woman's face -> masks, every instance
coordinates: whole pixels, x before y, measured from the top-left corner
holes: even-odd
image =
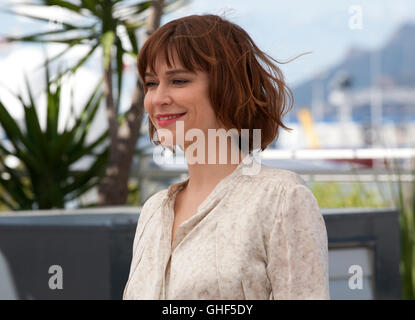
[[[192,141],[185,141],[185,135],[188,130],[194,128],[202,130],[206,138],[208,135],[208,129],[217,129],[221,128],[217,120],[208,95],[209,84],[207,72],[198,71],[192,72],[185,69],[178,61],[180,60],[175,55],[170,69],[164,60],[160,60],[160,55],[156,61],[154,73],[152,73],[148,67],[146,72],[144,82],[147,89],[144,100],[144,107],[156,129],[166,129],[170,131],[172,135],[174,145],[181,145],[180,141],[184,142],[186,146],[192,143]],[[166,120],[160,119],[160,116],[174,114],[184,114],[176,120]],[[180,132],[178,123],[182,121],[184,131]],[[179,132],[175,132],[177,123]],[[164,139],[160,137],[163,145]]]

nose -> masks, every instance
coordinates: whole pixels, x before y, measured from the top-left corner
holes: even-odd
[[[168,105],[172,103],[172,99],[169,92],[168,88],[161,83],[157,86],[153,92],[152,98],[152,102],[155,106],[159,106]]]

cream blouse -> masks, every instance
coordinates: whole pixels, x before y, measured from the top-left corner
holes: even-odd
[[[247,165],[243,160],[234,171],[219,182],[214,189],[200,205],[196,213],[178,227],[174,240],[171,246],[175,196],[185,186],[188,180],[174,184],[150,197],[143,206],[138,221],[133,246],[133,256],[128,279],[124,291],[123,299],[214,299],[218,300],[259,299],[329,299],[328,258],[328,242],[325,224],[316,199],[299,175],[291,171],[267,167],[251,157]],[[260,171],[254,175],[244,174],[244,170],[253,167],[253,161],[260,166]]]

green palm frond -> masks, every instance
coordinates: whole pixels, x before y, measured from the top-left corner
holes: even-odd
[[[45,75],[47,102],[46,127],[42,130],[37,112],[36,102],[28,80],[26,78],[26,89],[29,97],[27,103],[20,93],[16,96],[23,106],[25,119],[22,129],[9,113],[0,100],[0,125],[12,147],[7,147],[4,141],[0,141],[0,165],[6,176],[0,175],[0,184],[7,197],[3,193],[0,198],[0,202],[14,210],[38,208],[42,209],[55,208],[63,208],[66,202],[86,192],[100,180],[104,173],[108,156],[108,131],[106,130],[92,142],[87,143],[86,138],[103,97],[102,86],[102,78],[97,84],[79,115],[75,120],[75,125],[69,129],[67,124],[62,132],[58,131],[61,97],[61,83],[59,82],[53,86],[50,80],[49,68],[46,68]],[[96,158],[89,169],[79,172],[72,169],[73,165],[78,161],[88,157]],[[8,156],[14,156],[21,162],[17,168],[10,168],[5,161]]]
[[[58,22],[58,29],[50,30],[16,37],[6,36],[5,40],[11,42],[59,43],[68,45],[63,51],[45,62],[45,65],[66,55],[75,47],[81,44],[89,47],[88,52],[71,67],[62,72],[60,78],[71,72],[74,72],[91,58],[98,48],[102,48],[103,69],[108,68],[110,60],[114,60],[113,65],[117,80],[112,89],[117,92],[116,103],[116,111],[119,107],[122,87],[123,63],[123,57],[126,53],[136,59],[138,55],[138,43],[136,35],[137,30],[146,25],[146,13],[151,5],[151,0],[140,0],[136,1],[124,0],[85,0],[77,1],[51,0],[39,0],[17,3],[10,8],[0,7],[1,11],[45,23]],[[73,21],[56,21],[56,17],[46,14],[40,16],[17,10],[25,6],[41,7],[45,8],[53,6],[76,17]],[[164,13],[168,12],[188,3],[188,0],[171,0],[165,2]],[[119,31],[120,27],[126,29],[126,35],[122,36]],[[115,55],[111,54],[114,47]]]

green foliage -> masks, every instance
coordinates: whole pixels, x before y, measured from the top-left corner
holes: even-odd
[[[126,205],[131,206],[140,206],[140,191],[139,184],[135,183],[129,183],[128,190],[129,188],[129,192]]]
[[[402,293],[403,299],[411,300],[415,300],[415,163],[413,158],[412,160],[412,167],[410,171],[410,175],[413,179],[412,182],[405,182],[400,179],[396,182],[390,182],[390,187],[392,191],[397,189],[394,193],[395,207],[400,208],[400,215],[399,219],[401,235],[401,258],[400,269],[402,280]],[[393,158],[391,163],[385,161],[388,171],[400,177],[402,172],[399,166]]]
[[[107,70],[111,61],[116,77],[115,87],[110,90],[117,93],[115,107],[119,110],[122,86],[123,58],[125,54],[132,56],[136,60],[138,55],[139,45],[135,32],[146,25],[146,16],[144,12],[148,10],[152,2],[151,0],[142,1],[120,0],[83,0],[79,1],[51,0],[38,0],[34,2],[17,3],[10,8],[0,7],[0,11],[10,13],[37,21],[47,23],[56,22],[56,30],[35,33],[17,37],[6,37],[6,41],[30,42],[37,43],[60,43],[69,45],[62,51],[45,62],[47,64],[61,57],[78,45],[86,45],[90,48],[81,58],[65,71],[61,73],[58,79],[67,73],[74,72],[85,63],[94,53],[98,48],[102,49],[103,69]],[[56,21],[55,17],[34,15],[18,10],[21,5],[39,8],[52,6],[77,16],[76,23],[60,21]],[[185,4],[187,1],[168,0],[163,11],[165,13]]]
[[[0,215],[2,211],[4,211],[8,209],[8,207],[1,202],[0,203]],[[0,196],[1,198],[4,194],[5,193],[2,187],[1,186],[0,184]]]
[[[349,183],[350,188],[347,189],[343,186],[336,182],[313,182],[308,185],[316,198],[320,207],[323,208],[334,208],[357,207],[384,207],[388,206],[387,201],[379,196],[379,193],[365,188],[363,184],[358,182]]]
[[[402,282],[402,295],[403,299],[411,300],[415,299],[415,178],[415,165],[408,175],[412,176],[412,182],[402,181],[400,178],[395,181],[388,181],[391,198],[388,198],[381,192],[370,191],[360,183],[353,184],[348,192],[339,184],[334,182],[326,183],[310,183],[310,187],[318,202],[320,207],[325,208],[356,207],[394,207],[400,210],[399,220],[401,240],[401,255],[400,270]],[[389,175],[399,177],[403,173],[398,164],[393,161],[390,163],[385,160]],[[381,190],[379,183],[378,184],[378,190]]]
[[[34,98],[29,84],[26,79],[26,87],[30,102],[26,102],[21,94],[14,94],[20,101],[24,109],[24,128],[20,128],[18,124],[9,113],[0,100],[0,124],[4,131],[10,145],[6,144],[7,140],[0,141],[0,166],[1,170],[0,183],[4,191],[0,196],[0,203],[13,210],[64,208],[65,202],[75,199],[99,183],[100,179],[104,173],[107,162],[109,148],[106,143],[108,139],[108,129],[94,141],[88,144],[85,139],[103,97],[102,88],[102,80],[97,84],[82,111],[76,119],[72,128],[68,128],[68,120],[63,131],[58,131],[61,97],[61,81],[51,84],[48,67],[46,68],[45,77],[47,100],[47,116],[45,130],[41,129]],[[93,157],[94,161],[87,171],[78,172],[70,169],[75,163],[85,157]],[[20,164],[17,168],[13,168],[7,165],[5,159],[11,156],[17,158]],[[101,150],[96,153],[97,149]]]

